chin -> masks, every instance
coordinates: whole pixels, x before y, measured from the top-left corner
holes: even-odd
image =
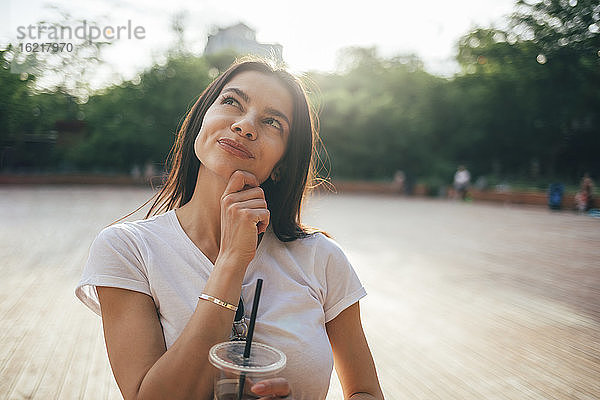
[[[260,184],[261,184],[268,179],[269,175],[262,175],[256,172],[251,170],[246,166],[236,163],[229,162],[211,166],[201,162],[201,168],[203,167],[206,171],[210,171],[211,173],[220,177],[226,182],[228,182],[231,176],[235,171],[239,170],[248,171],[256,176]]]
[[[204,170],[220,177],[225,181],[228,182],[232,174],[237,170],[248,171],[256,176],[260,184],[261,184],[269,178],[271,171],[257,171],[253,168],[247,168],[250,166],[248,161],[238,159],[234,157],[223,157],[219,156],[215,157],[207,156],[209,157],[198,157],[200,163],[200,170]],[[195,153],[198,156],[198,152]]]

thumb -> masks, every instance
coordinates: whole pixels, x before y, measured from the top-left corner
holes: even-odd
[[[241,191],[245,189],[259,186],[259,182],[255,175],[247,171],[240,170],[236,170],[231,176],[226,187],[222,197],[226,196],[229,194]]]

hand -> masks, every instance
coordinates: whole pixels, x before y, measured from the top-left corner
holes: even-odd
[[[261,381],[257,383],[251,387],[251,391],[257,395],[262,396],[259,400],[283,398],[291,400],[291,394],[288,381],[284,378],[274,378]]]
[[[270,215],[262,188],[260,188],[257,178],[249,172],[237,170],[233,173],[221,198],[221,237],[219,257],[225,256],[236,265],[242,265],[246,267],[254,257],[257,248],[258,234],[263,233],[268,226]]]

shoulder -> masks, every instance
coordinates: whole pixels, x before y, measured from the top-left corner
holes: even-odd
[[[169,224],[169,217],[168,213],[166,213],[146,219],[133,221],[127,221],[111,225],[102,229],[95,240],[95,242],[117,245],[120,244],[130,243],[130,244],[142,242],[147,235],[152,232],[159,231]]]
[[[337,241],[320,232],[310,233],[307,237],[297,239],[289,242],[281,242],[277,240],[281,246],[285,247],[290,251],[302,254],[312,254],[317,259],[342,258],[346,259],[343,249]]]
[[[283,242],[277,239],[278,242],[284,245],[288,246],[311,247],[315,247],[327,249],[328,248],[340,248],[339,244],[333,239],[325,235],[324,233],[318,231],[316,232],[310,233],[305,237],[296,239],[292,241],[287,242]],[[275,239],[276,237],[274,234],[273,236]]]
[[[123,266],[130,267],[139,270],[144,270],[154,251],[160,251],[160,243],[155,239],[163,236],[169,226],[169,221],[162,221],[164,216],[160,215],[149,219],[113,224],[101,230],[90,246],[88,261],[89,268],[98,270],[115,269],[121,271]]]

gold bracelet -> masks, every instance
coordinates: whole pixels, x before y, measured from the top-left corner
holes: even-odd
[[[221,300],[210,295],[208,295],[204,293],[202,293],[199,297],[199,299],[206,300],[213,303],[233,311],[236,312],[238,308],[238,307],[230,303]]]

